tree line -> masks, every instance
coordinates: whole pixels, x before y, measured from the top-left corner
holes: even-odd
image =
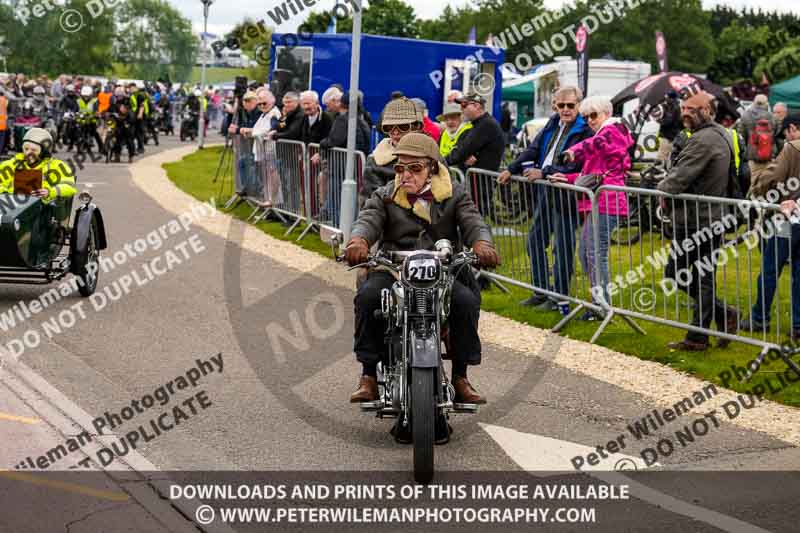
[[[794,14],[773,12],[750,8],[737,10],[725,5],[704,9],[701,0],[640,0],[637,7],[625,9],[625,15],[599,27],[590,37],[589,58],[611,58],[621,60],[639,60],[648,62],[657,70],[654,31],[660,30],[668,41],[669,69],[693,73],[712,73],[713,81],[726,85],[749,80],[761,83],[763,74],[773,83],[800,74],[800,17]],[[473,0],[471,5],[455,8],[447,6],[438,18],[431,20],[418,20],[412,8],[401,0],[372,0],[363,12],[362,31],[371,34],[466,43],[472,27],[476,27],[476,42],[483,45],[489,35],[499,35],[516,23],[528,20],[551,20],[550,24],[538,27],[534,34],[508,47],[505,57],[513,57],[520,53],[530,52],[534,45],[549,38],[554,33],[606,7],[609,1],[577,0],[567,12],[546,9],[543,0]],[[325,32],[330,21],[330,13],[312,13],[305,22],[305,28],[314,32]],[[337,32],[351,32],[352,20],[337,21]],[[780,45],[776,45],[776,37],[780,37]]]
[[[177,80],[188,79],[196,58],[199,41],[192,33],[191,22],[164,0],[126,0],[122,2],[109,2],[114,7],[107,7],[96,0],[66,0],[63,5],[43,12],[40,0],[0,0],[0,36],[5,37],[0,54],[6,59],[8,71],[37,75],[57,76],[62,73],[115,75],[121,78],[149,79],[166,78]],[[25,23],[14,11],[22,7],[33,15]],[[81,14],[64,20],[64,12],[71,9]]]

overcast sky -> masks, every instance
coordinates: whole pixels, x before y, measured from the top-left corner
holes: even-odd
[[[267,12],[283,4],[285,0],[216,0],[210,9],[209,22],[209,32],[221,34],[229,30],[248,15],[256,20],[264,19],[268,25],[275,26]],[[723,2],[712,0],[703,0],[704,5],[723,3],[735,6],[759,6],[767,10],[793,11],[800,14],[799,3],[794,0],[727,0]],[[413,6],[418,17],[429,19],[437,17],[448,4],[455,7],[471,4],[469,0],[404,0]],[[200,0],[168,0],[193,22],[195,30],[201,31],[203,24],[202,4]],[[317,0],[316,6],[294,16],[289,11],[290,19],[277,27],[279,31],[294,31],[298,25],[305,20],[307,12],[330,10],[336,4],[336,0]],[[554,9],[564,4],[565,0],[545,0],[545,5]],[[478,39],[485,37],[482,31],[478,28]],[[293,0],[298,3],[303,5],[303,1]]]

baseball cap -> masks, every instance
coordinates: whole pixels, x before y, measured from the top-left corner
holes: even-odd
[[[460,104],[466,102],[476,102],[482,104],[480,105],[485,105],[487,101],[485,97],[475,92],[471,92],[466,94],[460,98],[456,98],[455,101]]]

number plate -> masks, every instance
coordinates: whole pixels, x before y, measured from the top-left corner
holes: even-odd
[[[416,286],[428,287],[434,285],[438,280],[440,276],[440,264],[435,258],[427,257],[412,257],[407,260],[404,270],[404,277],[406,282]]]

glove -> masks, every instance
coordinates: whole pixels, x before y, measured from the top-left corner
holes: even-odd
[[[366,240],[360,237],[352,237],[348,243],[345,250],[345,259],[349,266],[354,266],[366,262],[368,258],[369,250],[369,246]]]
[[[473,246],[473,250],[478,257],[480,265],[487,268],[493,268],[500,265],[500,259],[492,243],[482,240],[480,241],[476,241]]]

